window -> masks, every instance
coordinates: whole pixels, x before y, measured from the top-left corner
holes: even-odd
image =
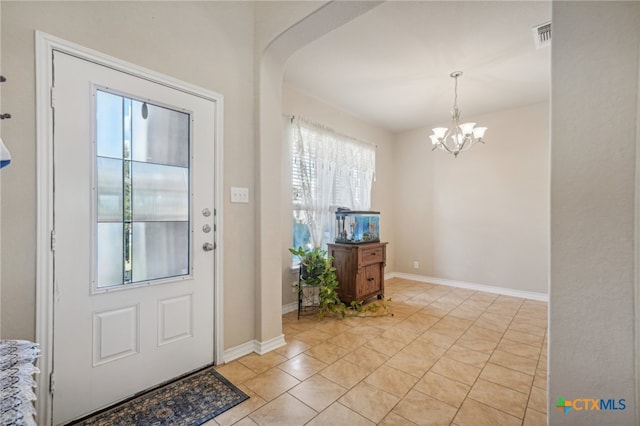
[[[189,162],[190,114],[147,103],[101,90],[96,90],[96,147],[95,170],[97,186],[95,192],[96,259],[95,286],[101,288],[180,276],[189,274],[189,258],[190,200],[189,196],[190,174]]]
[[[371,189],[375,173],[375,147],[371,145],[337,133],[325,127],[296,117],[288,123],[291,153],[293,219],[293,246],[306,248],[323,247],[334,239],[334,212],[339,206],[355,210],[369,210],[371,202]]]

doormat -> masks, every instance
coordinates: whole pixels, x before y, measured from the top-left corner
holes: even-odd
[[[209,367],[151,390],[98,413],[72,423],[68,425],[115,426],[132,426],[159,426],[163,425],[192,426],[200,425],[208,421],[249,398],[249,397],[221,375],[213,367]]]

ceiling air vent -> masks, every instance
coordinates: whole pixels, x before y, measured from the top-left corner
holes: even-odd
[[[534,40],[535,45],[537,49],[539,49],[550,46],[551,42],[551,21],[543,24],[538,25],[532,28]]]

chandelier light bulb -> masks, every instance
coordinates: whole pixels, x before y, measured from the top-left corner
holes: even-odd
[[[451,128],[438,127],[432,129],[433,133],[430,137],[433,146],[432,150],[438,148],[457,157],[458,154],[469,149],[478,142],[485,143],[482,139],[487,129],[486,127],[475,127],[476,123],[471,122],[460,124],[460,111],[457,105],[457,78],[462,75],[462,71],[456,71],[449,74],[455,80],[454,99],[454,104],[451,112],[452,118],[452,124]]]

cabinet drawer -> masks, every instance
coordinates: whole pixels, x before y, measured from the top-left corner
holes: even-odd
[[[363,276],[364,276],[362,288],[359,295],[361,299],[364,295],[369,295],[373,293],[379,293],[381,289],[381,269],[380,264],[373,264],[364,268]]]
[[[379,246],[379,247],[363,249],[362,252],[362,258],[363,264],[367,264],[384,262],[385,260],[384,246]]]

